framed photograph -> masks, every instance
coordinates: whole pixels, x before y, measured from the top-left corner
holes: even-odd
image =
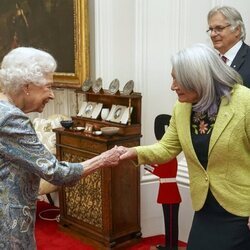
[[[85,133],[91,133],[92,135],[93,129],[93,125],[89,123],[86,123],[85,126]]]
[[[22,46],[28,46],[45,50],[54,56],[58,64],[57,70],[54,76],[55,87],[74,88],[80,88],[84,80],[89,77],[89,47],[88,0],[66,0],[62,1],[56,0],[21,0],[17,1],[11,0],[1,0],[0,5],[0,61],[2,61],[3,56],[8,53],[11,49]]]
[[[87,102],[85,101],[83,102],[82,103],[80,109],[77,115],[78,116],[83,116],[87,105]]]
[[[97,104],[94,109],[91,115],[92,120],[93,119],[97,119],[101,112],[103,105],[103,103],[97,103]]]
[[[113,109],[113,114],[112,112],[110,121],[118,123],[120,123],[124,113],[127,108],[126,106],[118,105],[116,105],[114,111]]]
[[[121,124],[127,124],[131,118],[131,114],[133,109],[133,107],[127,107],[124,112],[120,121]]]
[[[82,115],[84,117],[91,118],[93,112],[97,104],[96,102],[87,102],[87,104]]]

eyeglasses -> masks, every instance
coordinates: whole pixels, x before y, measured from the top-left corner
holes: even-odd
[[[212,32],[216,33],[214,34],[219,34],[220,33],[226,28],[232,25],[230,24],[229,24],[225,26],[217,26],[214,28],[210,28],[206,31],[207,33],[207,34],[211,35]]]

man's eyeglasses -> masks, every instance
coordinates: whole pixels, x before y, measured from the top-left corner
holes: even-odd
[[[207,33],[207,34],[211,35],[212,32],[216,33],[214,34],[219,34],[220,33],[226,28],[232,25],[230,24],[229,24],[225,26],[217,26],[214,28],[210,28],[206,31]]]

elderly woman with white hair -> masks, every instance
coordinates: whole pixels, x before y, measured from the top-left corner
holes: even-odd
[[[213,49],[205,45],[199,44],[186,49],[182,50],[172,57],[172,74],[173,80],[171,88],[178,95],[178,100],[174,108],[170,125],[162,139],[158,142],[152,145],[131,148],[119,147],[122,154],[120,159],[136,159],[141,164],[163,163],[172,159],[183,151],[188,165],[192,203],[195,212],[188,242],[187,250],[245,250],[250,249],[250,226],[249,222],[250,210],[250,106],[250,90],[242,85],[242,80],[239,74],[224,63]]]
[[[9,52],[3,59],[0,71],[0,80],[2,93],[0,95],[0,178],[0,218],[1,222],[0,231],[0,248],[5,250],[10,249],[19,249],[32,250],[36,249],[34,234],[36,203],[38,193],[40,177],[55,185],[62,185],[73,184],[85,176],[99,168],[113,166],[119,164],[119,153],[115,148],[105,152],[98,156],[80,163],[59,162],[46,148],[39,140],[37,135],[26,113],[33,112],[42,112],[45,106],[50,100],[54,99],[54,95],[52,90],[53,74],[56,68],[56,61],[51,55],[44,51],[32,48],[20,47]]]

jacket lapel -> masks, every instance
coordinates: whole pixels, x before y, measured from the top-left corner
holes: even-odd
[[[248,49],[246,44],[244,42],[241,47],[235,57],[231,65],[231,67],[235,69],[237,71],[238,71],[243,63],[244,63],[246,54],[247,54],[247,49]]]
[[[232,118],[234,114],[234,112],[231,108],[230,105],[227,105],[227,101],[226,98],[223,98],[221,102],[220,108],[217,116],[216,120],[211,137],[209,146],[209,150],[208,154],[209,156],[215,144],[219,138],[221,134],[224,130]]]
[[[208,156],[209,156],[215,144],[233,116],[234,112],[232,108],[227,104],[227,100],[226,98],[222,98],[219,110],[213,130],[210,141],[209,145],[209,149]],[[198,160],[193,145],[191,137],[190,126],[191,126],[190,121],[190,117],[192,108],[192,104],[185,104],[185,105],[182,110],[182,114],[179,114],[180,119],[178,121],[179,124],[181,124],[181,129],[182,133],[180,136],[183,140],[184,145],[189,147],[188,148],[189,152]]]
[[[182,110],[183,113],[179,114],[180,120],[178,123],[182,126],[181,127],[180,131],[182,131],[182,134],[179,136],[183,139],[183,143],[187,148],[188,146],[188,151],[196,158],[197,158],[193,145],[191,137],[191,132],[190,128],[191,124],[191,120],[192,104],[188,103],[186,103],[181,105],[184,105],[184,107]]]

